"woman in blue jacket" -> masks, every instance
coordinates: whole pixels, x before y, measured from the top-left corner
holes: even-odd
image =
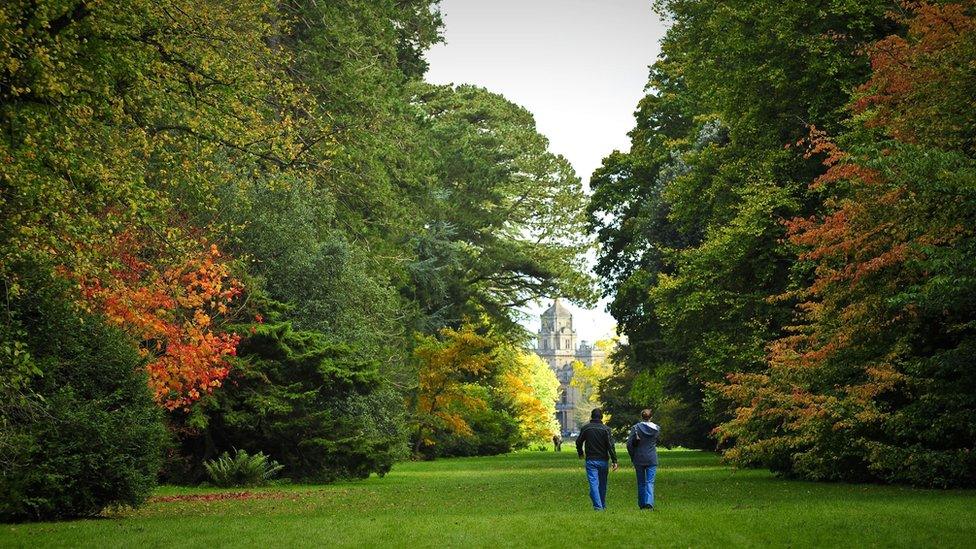
[[[642,421],[632,427],[626,443],[627,449],[636,471],[638,505],[640,509],[653,510],[654,502],[654,483],[658,464],[656,446],[660,430],[658,425],[650,421],[652,413],[650,409],[644,409],[641,413]]]

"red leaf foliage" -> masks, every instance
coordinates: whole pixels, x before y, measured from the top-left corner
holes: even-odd
[[[159,267],[140,258],[143,248],[133,233],[126,233],[116,240],[112,251],[118,265],[105,276],[81,280],[84,298],[99,309],[113,322],[140,342],[140,350],[149,360],[147,367],[150,387],[157,401],[168,410],[185,408],[220,385],[229,372],[228,357],[235,355],[240,338],[237,334],[220,332],[219,321],[227,316],[232,301],[242,293],[242,284],[230,276],[229,266],[214,244],[170,266]]]
[[[972,53],[960,55],[960,49],[970,45],[976,22],[971,14],[976,5],[973,0],[942,3],[902,2],[902,13],[891,14],[892,18],[907,28],[907,36],[893,35],[877,42],[868,48],[872,67],[872,77],[860,87],[854,110],[860,114],[871,110],[871,117],[867,119],[867,126],[883,128],[891,137],[907,143],[928,142],[944,146],[965,146],[967,141],[965,124],[960,123],[973,108],[973,99],[969,92],[973,69],[961,60]]]

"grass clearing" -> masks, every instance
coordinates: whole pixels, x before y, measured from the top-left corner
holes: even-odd
[[[525,452],[502,456],[399,464],[387,477],[322,486],[294,485],[247,490],[247,499],[219,499],[242,489],[160,487],[155,500],[141,509],[123,511],[104,519],[0,526],[0,547],[96,547],[287,546],[389,546],[434,547],[542,546],[683,547],[724,546],[976,547],[976,490],[936,491],[887,486],[826,484],[781,480],[764,471],[732,470],[719,464],[714,454],[682,450],[662,451],[656,487],[657,512],[637,511],[633,471],[626,464],[610,476],[607,513],[595,513],[590,507],[582,465],[573,452]]]

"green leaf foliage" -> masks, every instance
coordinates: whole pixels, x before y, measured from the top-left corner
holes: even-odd
[[[795,253],[784,241],[783,219],[817,211],[817,197],[805,185],[824,168],[787,146],[806,134],[808,124],[838,129],[850,90],[866,76],[869,66],[860,48],[892,26],[884,17],[888,2],[840,2],[825,6],[800,2],[772,3],[662,0],[654,6],[672,25],[662,43],[662,55],[652,67],[647,94],[638,107],[630,152],[610,154],[591,179],[590,228],[600,242],[597,270],[618,325],[629,341],[617,353],[623,366],[603,383],[610,413],[622,418],[643,407],[680,411],[674,419],[683,426],[675,442],[696,447],[714,447],[708,436],[713,426],[730,414],[730,403],[705,389],[707,383],[723,380],[729,372],[762,370],[767,346],[790,321],[791,303],[770,301],[795,283]]]
[[[232,455],[226,451],[220,457],[214,460],[205,461],[204,466],[211,484],[221,487],[240,487],[261,486],[266,484],[282,470],[284,467],[260,452],[250,455],[245,450],[238,450]]]
[[[613,152],[593,176],[589,226],[601,243],[597,272],[628,342],[617,354],[622,365],[602,384],[601,393],[610,412],[652,407],[674,426],[678,443],[707,447],[718,441],[732,462],[815,480],[905,482],[936,487],[973,484],[973,375],[960,359],[971,350],[972,305],[969,269],[972,263],[972,110],[964,98],[972,95],[973,15],[971,2],[896,4],[889,2],[773,3],[660,0],[655,7],[672,22],[639,109],[630,153]]]
[[[457,325],[463,318],[486,314],[504,329],[513,330],[513,309],[545,296],[560,295],[584,302],[593,302],[590,277],[586,274],[583,255],[590,245],[585,236],[584,197],[579,179],[566,159],[549,151],[547,139],[537,132],[532,114],[501,96],[473,86],[437,86],[417,84],[412,87],[412,101],[420,113],[433,156],[432,165],[436,183],[427,190],[423,204],[427,215],[423,228],[411,241],[419,257],[412,270],[412,283],[407,289],[409,296],[420,304],[422,312],[448,325]]]
[[[140,356],[121,332],[106,325],[100,317],[82,312],[73,306],[68,284],[52,275],[50,269],[35,263],[22,263],[9,266],[31,291],[6,296],[8,307],[1,322],[21,328],[14,341],[22,359],[30,362],[30,377],[10,380],[10,354],[4,356],[0,373],[4,388],[19,387],[17,398],[6,398],[0,405],[0,517],[4,520],[47,520],[96,516],[108,507],[141,505],[154,490],[164,436],[161,413],[151,397]]]
[[[266,453],[282,464],[284,476],[301,481],[330,481],[342,478],[361,478],[373,473],[385,474],[405,450],[402,403],[383,381],[376,362],[360,359],[348,346],[333,343],[322,333],[294,330],[288,322],[252,325],[247,337],[242,341],[233,373],[221,390],[202,403],[188,420],[188,426],[196,426],[198,434],[183,441],[183,451],[196,461],[221,452],[237,449]]]

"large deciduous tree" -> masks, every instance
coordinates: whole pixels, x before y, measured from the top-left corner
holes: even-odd
[[[861,82],[870,67],[859,49],[892,26],[882,17],[890,2],[838,2],[828,7],[800,2],[696,2],[679,0],[657,2],[657,10],[673,23],[662,43],[662,56],[652,68],[649,93],[640,104],[630,152],[610,155],[592,178],[591,227],[602,243],[597,270],[607,280],[603,291],[613,298],[610,308],[629,342],[617,352],[622,366],[605,383],[609,406],[638,407],[649,405],[667,413],[661,420],[686,426],[678,443],[702,447],[714,446],[708,439],[710,428],[729,415],[729,404],[706,385],[723,379],[727,372],[763,370],[766,347],[789,322],[791,303],[769,299],[782,293],[804,274],[795,272],[795,253],[783,243],[785,228],[779,220],[818,209],[817,195],[808,191],[805,183],[823,171],[818,162],[784,146],[807,134],[807,123],[838,129],[849,91]]]
[[[874,480],[941,486],[973,484],[972,276],[973,156],[973,3],[834,2],[828,6],[798,2],[698,2],[675,0],[656,4],[673,21],[652,74],[650,93],[641,103],[630,153],[614,153],[594,175],[590,225],[603,245],[598,269],[613,300],[611,307],[629,341],[617,354],[623,364],[600,387],[610,410],[652,404],[679,433],[679,443],[706,446],[711,431],[736,464],[767,466],[785,474],[815,479]]]
[[[6,269],[29,257],[56,264],[59,273],[81,283],[80,306],[99,309],[154,357],[147,363],[156,400],[170,408],[186,406],[217,385],[226,372],[225,356],[232,353],[236,337],[220,333],[216,320],[240,288],[204,239],[219,242],[221,237],[211,217],[199,213],[214,211],[214,190],[261,167],[274,173],[295,162],[304,150],[288,112],[303,99],[284,73],[289,55],[273,44],[278,31],[268,20],[275,3],[262,1],[191,3],[130,2],[121,8],[110,3],[79,0],[75,2],[9,2],[0,7],[0,24],[5,46],[0,54],[0,115],[5,135],[0,141],[0,232],[0,276],[18,289],[17,273]]]
[[[788,474],[818,479],[905,482],[934,486],[976,485],[976,375],[973,370],[976,267],[976,165],[972,138],[976,123],[972,109],[959,107],[976,89],[976,76],[970,67],[976,56],[976,26],[971,3],[907,4],[908,15],[900,18],[910,32],[886,38],[871,46],[873,72],[854,105],[861,127],[834,142],[818,131],[813,134],[810,153],[825,153],[828,170],[811,185],[828,194],[824,215],[794,219],[789,225],[790,238],[813,269],[813,281],[802,289],[797,326],[771,346],[767,372],[734,375],[720,389],[738,405],[735,418],[719,427],[719,435],[736,445],[728,454],[736,463],[765,465]]]
[[[423,200],[427,214],[422,230],[412,239],[419,258],[412,270],[413,280],[408,293],[429,317],[454,326],[464,317],[486,314],[509,330],[514,327],[512,310],[547,295],[561,295],[587,302],[593,300],[589,276],[585,273],[584,254],[589,244],[584,235],[584,198],[579,180],[566,159],[548,151],[548,140],[537,132],[532,115],[501,96],[473,86],[450,87],[419,84],[413,88],[413,101],[424,121],[424,129],[430,140],[433,173],[436,178]]]

